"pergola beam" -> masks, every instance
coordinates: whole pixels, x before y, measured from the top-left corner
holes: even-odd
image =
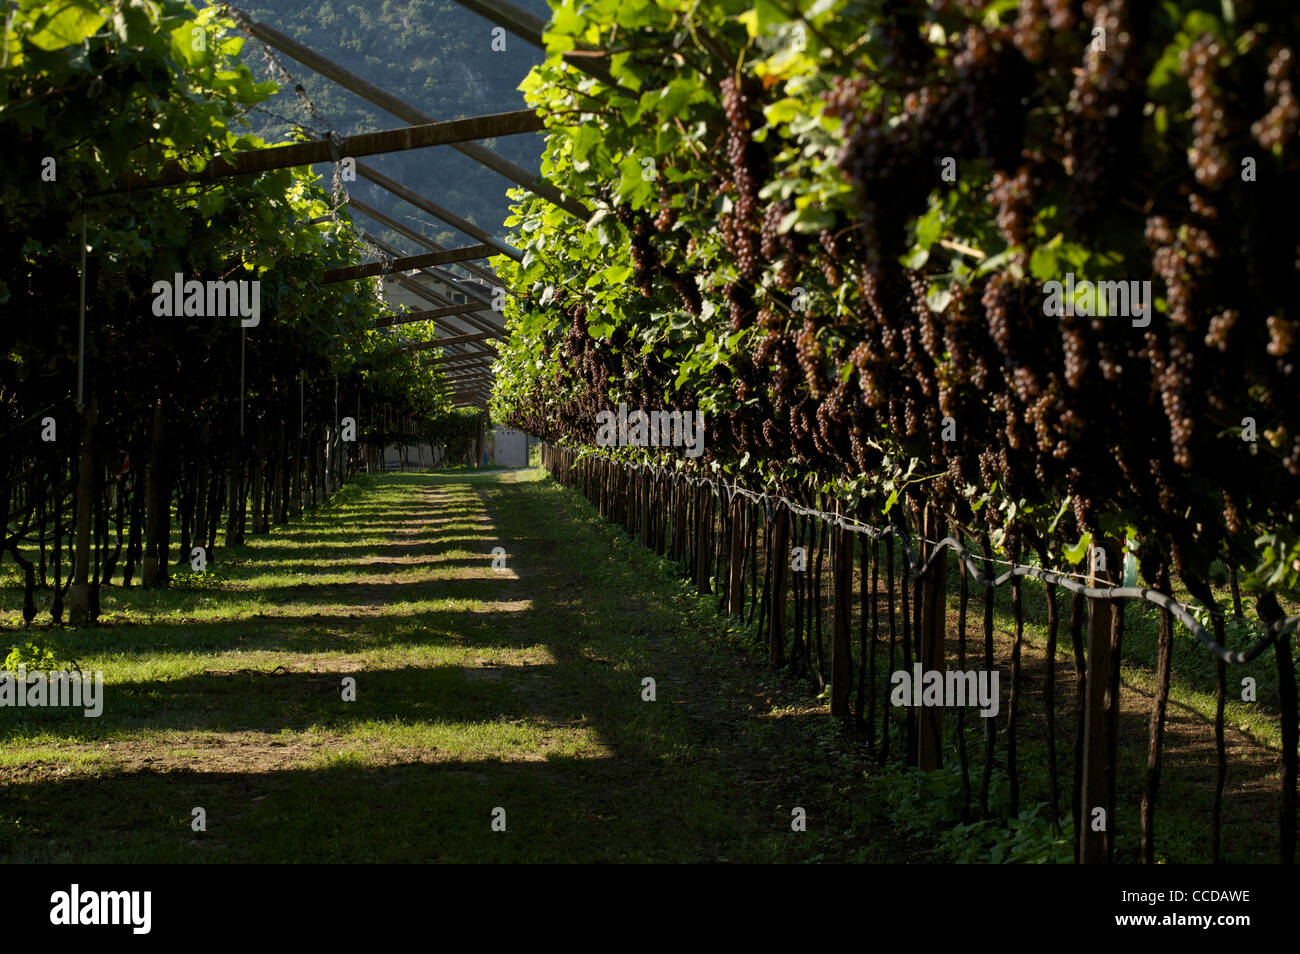
[[[406,257],[404,253],[384,242],[376,236],[364,229],[360,232],[364,240],[373,245],[389,257],[393,261]],[[430,290],[430,294],[434,297],[428,299],[433,301],[441,307],[457,304],[449,296]],[[451,283],[443,279],[440,273],[429,266],[420,266],[419,271],[439,282],[450,287]],[[436,251],[444,251],[447,249],[441,248]]]
[[[446,247],[351,195],[348,199],[348,205],[375,221],[390,228],[431,251],[443,251]],[[458,263],[460,267],[480,278],[490,285],[505,287],[503,282],[491,269],[468,262]],[[461,290],[481,300],[487,301],[476,290],[458,284]],[[437,275],[440,279],[448,282],[457,281],[456,276],[446,273],[451,279],[443,278],[442,274]]]
[[[430,350],[468,342],[481,341],[489,336],[485,333],[457,335],[440,338],[427,342],[420,342],[401,346],[402,350],[411,351]]]
[[[399,346],[399,350],[410,352],[430,350],[471,342],[481,341],[489,337],[485,332],[476,334],[456,335],[422,342],[417,342]]]
[[[454,365],[441,364],[438,368],[445,375],[451,375],[463,373],[477,373],[490,374],[492,365],[488,363],[472,362],[470,363]]]
[[[500,356],[495,352],[484,351],[478,352],[439,356],[433,356],[430,360],[436,363],[440,363],[446,369],[453,365],[464,365],[475,364],[483,359],[487,359],[489,364],[494,361]]]
[[[404,186],[370,166],[358,161],[356,170],[359,174],[392,193],[468,235],[494,247],[502,253],[521,262],[524,253],[461,217]]]
[[[395,314],[386,316],[377,320],[374,327],[379,328],[426,321],[433,321],[452,330],[458,330],[442,323],[439,319],[464,315],[487,309],[485,305],[462,305],[455,304],[444,307],[411,312],[407,314]],[[489,332],[457,336],[457,340],[475,341],[490,337]]]
[[[392,260],[388,262],[379,262],[325,271],[322,278],[322,284],[353,280],[432,265],[437,265],[485,257],[493,253],[492,249],[486,245],[475,245],[441,252],[433,252]]]
[[[330,140],[304,142],[237,152],[213,158],[202,170],[189,169],[179,161],[168,162],[156,176],[130,172],[121,176],[113,188],[97,194],[180,185],[209,183],[236,176],[324,162],[336,162],[343,158],[372,155],[536,131],[542,127],[542,119],[533,110],[519,110],[451,121],[410,126]]]
[[[436,122],[434,117],[389,93],[266,24],[245,18],[240,25],[258,39],[364,99],[409,123],[423,124]],[[580,202],[565,196],[556,187],[476,142],[449,143],[456,150],[585,221],[592,213]]]
[[[543,35],[546,25],[544,20],[503,0],[454,0],[460,5],[498,25],[536,47],[545,49]],[[608,69],[598,58],[603,55],[584,46],[561,54],[563,59],[578,69],[610,86],[619,85],[612,77]]]
[[[443,306],[449,304],[444,300],[438,300],[442,297],[405,275],[396,276],[398,283],[412,292],[430,302]],[[460,316],[464,323],[478,330],[491,332],[497,337],[504,337],[502,329],[485,322],[473,315]]]
[[[457,369],[453,372],[444,372],[445,375],[449,375],[455,373],[465,370],[473,371],[474,373],[483,375],[483,380],[491,381],[494,380],[489,373],[479,368],[473,368],[469,369]],[[450,381],[451,377],[447,377],[446,380]]]
[[[497,337],[504,338],[504,327],[472,317],[481,311],[494,311],[483,296],[475,294],[473,296],[483,307],[466,306],[429,289],[425,300],[436,299],[435,303],[446,308],[460,308],[466,310],[459,312],[450,312],[449,316],[459,316],[474,328],[492,333]],[[468,296],[472,294],[471,290],[444,278],[442,274],[428,267],[423,267],[419,270],[436,281],[446,284],[451,290],[460,291]],[[402,257],[401,253],[370,233],[362,230],[363,238],[396,260]],[[464,330],[443,322],[445,326],[460,333]]]

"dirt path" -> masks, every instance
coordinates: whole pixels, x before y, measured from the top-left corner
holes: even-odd
[[[771,861],[916,859],[921,850],[886,831],[861,831],[862,769],[852,737],[843,737],[806,688],[767,671],[754,653],[729,641],[720,619],[650,553],[594,517],[581,499],[528,470],[484,475],[384,475],[341,506],[275,532],[247,547],[221,591],[198,598],[175,592],[176,613],[144,626],[114,624],[71,637],[80,656],[107,672],[104,718],[2,726],[8,754],[0,769],[0,854],[17,860],[172,861]],[[341,699],[343,678],[355,679],[356,701]],[[791,830],[793,809],[806,812],[807,831]],[[202,807],[207,829],[195,833],[189,819]],[[492,567],[494,546],[506,551],[506,567]],[[207,616],[196,616],[191,604],[212,605]],[[507,828],[492,828],[498,809]]]

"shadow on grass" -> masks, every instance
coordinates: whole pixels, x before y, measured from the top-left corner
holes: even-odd
[[[492,487],[492,493],[466,494],[463,504],[509,553],[515,579],[377,581],[359,567],[356,582],[162,593],[165,608],[246,604],[251,596],[287,608],[322,599],[321,611],[67,631],[51,637],[70,652],[149,664],[151,656],[237,652],[331,654],[291,665],[287,674],[240,673],[237,656],[201,661],[209,673],[129,679],[107,685],[105,713],[98,721],[49,710],[10,721],[0,736],[14,749],[51,737],[96,754],[90,743],[119,737],[106,761],[70,772],[36,754],[0,792],[0,855],[13,860],[71,861],[798,860],[826,851],[826,839],[790,837],[790,798],[808,811],[811,830],[843,786],[772,769],[801,716],[774,723],[728,715],[719,678],[753,684],[754,672],[734,658],[721,673],[701,673],[673,657],[703,625],[667,585],[646,575],[652,556],[614,538],[582,512],[556,520],[560,488],[457,474],[371,477],[367,493],[454,484]],[[340,505],[337,531],[311,539],[322,556],[413,556],[448,553],[487,542],[464,535],[374,546],[356,542],[372,530]],[[263,751],[284,739],[288,753],[237,769],[209,754],[165,772],[148,768],[150,759],[174,765],[203,732],[248,732]],[[448,725],[473,733],[517,726],[524,750],[496,749],[497,758],[465,758],[466,742],[436,753],[427,740]],[[276,545],[286,534],[273,534],[266,543],[231,550],[230,575],[262,573],[271,557],[299,549]],[[565,731],[581,733],[593,758],[550,755],[528,739]],[[356,610],[434,599],[479,601],[479,610],[415,606],[380,616]],[[430,650],[429,664],[397,666],[369,662],[366,652]],[[660,701],[650,705],[641,696],[644,675],[659,678]],[[191,809],[207,810],[208,833],[190,831]],[[443,649],[467,651],[465,666],[435,659]],[[342,677],[357,679],[356,702],[341,701]],[[491,810],[507,809],[507,832],[491,831]],[[457,558],[453,564],[468,570],[488,559]],[[419,763],[400,755],[403,746],[421,751]],[[342,752],[320,736],[344,735]],[[491,607],[528,600],[531,609]]]
[[[790,836],[788,820],[774,811],[761,819],[720,780],[701,784],[689,769],[664,763],[633,772],[613,760],[560,757],[530,762],[468,761],[364,766],[344,758],[323,767],[262,772],[141,771],[20,786],[4,798],[0,812],[0,856],[12,862],[132,863],[144,860],[167,862],[574,862],[780,860],[811,856],[810,840]],[[194,808],[205,810],[207,832],[195,833],[191,827]],[[492,831],[494,809],[504,809],[505,831]]]

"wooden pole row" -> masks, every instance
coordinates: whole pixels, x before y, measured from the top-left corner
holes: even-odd
[[[893,535],[874,540],[818,518],[796,515],[778,501],[762,505],[742,495],[721,499],[708,485],[599,458],[577,459],[576,451],[543,444],[542,463],[557,480],[590,499],[604,519],[621,524],[646,545],[675,561],[700,594],[719,595],[728,614],[741,615],[744,589],[760,579],[758,639],[765,641],[771,666],[787,666],[821,686],[821,617],[830,615],[830,712],[838,718],[854,720],[878,761],[902,760],[925,771],[941,768],[947,754],[955,752],[961,774],[961,819],[1019,816],[1023,800],[1019,730],[1025,711],[1021,653],[1025,649],[1023,579],[1014,575],[1006,582],[1011,629],[1009,650],[997,649],[994,587],[983,590],[984,649],[967,654],[968,575],[960,571],[955,621],[949,618],[950,563],[946,548],[935,554],[927,541],[958,534],[929,506],[908,515],[923,572],[914,580],[903,550]],[[1058,586],[1049,584],[1047,685],[1041,689],[1048,729],[1047,780],[1048,818],[1057,826],[1062,799],[1067,799],[1074,822],[1074,855],[1079,863],[1115,862],[1121,654],[1125,614],[1123,601],[1074,595],[1066,629],[1075,655],[1074,782],[1068,798],[1060,784],[1056,746]],[[949,658],[954,649],[958,672],[1000,674],[997,715],[970,720],[963,706],[945,735],[944,704],[900,708],[887,687],[898,673],[938,673],[939,685],[947,685]],[[1300,770],[1300,716],[1288,637],[1277,641],[1278,691],[1284,742],[1279,847],[1283,862],[1295,861],[1297,787]],[[1172,619],[1162,615],[1156,690],[1151,703],[1146,788],[1140,814],[1142,860],[1154,862],[1155,810],[1172,659]],[[1215,859],[1222,854],[1221,820],[1228,767],[1223,719],[1225,678],[1219,665],[1219,713],[1215,718],[1217,770],[1210,836]],[[983,771],[976,786],[967,729],[971,720],[984,728]],[[1008,781],[1006,802],[993,801],[998,745],[1005,745],[1002,766]],[[986,538],[982,543],[984,576],[991,581],[1002,571]],[[851,630],[856,610],[860,629],[856,688]],[[1102,541],[1109,567],[1117,567],[1121,554],[1111,541]],[[829,604],[822,590],[820,569],[830,554]],[[787,611],[791,596],[796,610],[792,628]],[[1167,571],[1156,584],[1167,593]],[[1018,563],[1019,551],[1013,543],[1010,558]],[[861,595],[853,594],[856,571]],[[1094,575],[1090,584],[1107,585]]]

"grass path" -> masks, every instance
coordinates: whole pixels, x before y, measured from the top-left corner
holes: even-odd
[[[690,861],[915,860],[921,850],[883,831],[861,831],[862,775],[823,709],[736,644],[709,606],[650,553],[597,519],[588,504],[533,469],[492,473],[396,474],[361,478],[315,515],[217,555],[214,575],[160,592],[105,590],[101,627],[39,633],[51,646],[106,676],[104,715],[93,720],[62,710],[0,709],[0,859],[12,861]],[[0,587],[0,617],[12,643],[29,636],[16,632],[20,599],[13,586]],[[791,809],[807,810],[807,832],[791,831]],[[493,569],[491,550],[499,545],[508,553],[505,570]],[[192,812],[205,811],[207,832],[191,831]],[[492,831],[493,809],[505,809],[506,831]],[[642,700],[646,677],[655,679],[656,702]],[[356,701],[343,701],[345,679],[355,680]]]

